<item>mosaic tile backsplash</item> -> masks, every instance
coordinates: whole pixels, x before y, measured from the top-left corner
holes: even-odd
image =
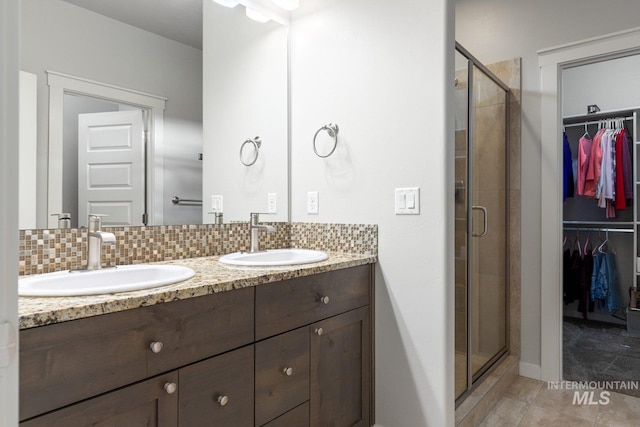
[[[117,244],[103,246],[102,265],[122,265],[174,260],[218,255],[247,250],[249,243],[249,227],[247,221],[220,225],[187,225],[132,227],[103,227],[104,231],[114,232]],[[260,243],[262,249],[273,249],[294,247],[377,256],[377,225],[265,222],[277,230],[273,233],[260,233]],[[86,229],[40,229],[36,230],[20,230],[19,241],[19,275],[26,275],[81,268],[86,264]]]

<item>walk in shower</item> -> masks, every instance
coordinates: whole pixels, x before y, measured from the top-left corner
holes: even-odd
[[[455,116],[455,362],[455,388],[456,402],[460,403],[481,379],[509,350],[508,302],[509,298],[508,257],[509,191],[508,149],[509,145],[509,88],[461,46],[456,43]]]

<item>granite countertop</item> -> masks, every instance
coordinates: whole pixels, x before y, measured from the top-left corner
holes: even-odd
[[[276,267],[241,267],[222,264],[218,262],[219,256],[196,258],[162,262],[157,264],[171,264],[187,266],[195,270],[195,276],[188,280],[174,284],[151,289],[111,294],[71,297],[19,297],[19,328],[24,329],[131,309],[146,306],[242,288],[330,271],[377,262],[374,255],[367,255],[329,252],[329,258],[324,261],[310,264]]]

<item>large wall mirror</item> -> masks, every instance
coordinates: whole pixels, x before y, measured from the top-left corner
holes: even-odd
[[[22,122],[20,148],[20,228],[56,228],[59,220],[54,214],[71,213],[71,227],[84,226],[88,212],[107,214],[104,225],[144,225],[143,213],[149,225],[214,223],[214,210],[222,209],[225,221],[247,221],[251,212],[275,212],[262,220],[288,221],[288,30],[285,16],[263,23],[246,18],[244,5],[229,9],[209,0],[21,0],[21,98]],[[255,143],[246,144],[241,160],[241,145],[259,136],[260,143],[257,152]],[[261,7],[259,0],[240,2]]]

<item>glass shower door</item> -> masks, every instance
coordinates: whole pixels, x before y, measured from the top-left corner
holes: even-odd
[[[482,376],[508,349],[508,257],[507,248],[508,226],[508,136],[507,132],[509,91],[466,51],[457,49],[455,60],[455,227],[455,393],[458,403],[464,398]]]
[[[467,227],[467,211],[468,153],[467,115],[468,111],[468,85],[467,81],[468,71],[468,60],[457,51],[455,60],[456,66],[455,89],[455,178],[455,262],[455,395],[457,400],[470,386],[468,368],[468,340],[467,327],[468,321],[467,314],[468,310],[467,301]]]
[[[507,93],[479,69],[475,65],[472,69],[473,92],[472,101],[473,124],[471,130],[472,137],[470,147],[472,185],[470,189],[470,221],[468,233],[471,237],[470,246],[470,297],[471,373],[474,381],[497,358],[507,349],[507,253],[506,249],[508,217],[507,210],[507,182],[506,121]]]

